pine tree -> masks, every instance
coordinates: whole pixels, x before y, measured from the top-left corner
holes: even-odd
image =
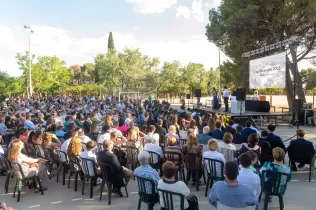
[[[108,40],[108,52],[113,51],[115,51],[114,41],[112,32],[110,32]]]

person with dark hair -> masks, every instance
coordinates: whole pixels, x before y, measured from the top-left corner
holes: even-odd
[[[232,134],[233,136],[236,132],[237,131],[233,128],[231,127],[234,125],[234,121],[232,120],[230,120],[228,124],[229,125],[225,127],[223,131],[224,133],[228,132]]]
[[[163,126],[163,121],[162,119],[158,119],[158,126],[156,128],[155,133],[159,134],[159,143],[160,145],[164,145],[165,143],[165,141],[166,137],[165,137],[167,133],[165,128]]]
[[[211,136],[215,139],[222,140],[224,135],[224,133],[221,129],[221,124],[222,126],[221,121],[220,123],[219,121],[215,123],[215,128],[216,128],[211,134]]]
[[[261,149],[261,153],[259,159],[261,167],[266,161],[271,162],[273,161],[272,149],[270,143],[267,141],[266,140],[269,133],[267,133],[269,132],[265,130],[261,132],[261,138],[259,140],[258,147],[259,145]]]
[[[89,134],[91,130],[91,126],[92,122],[90,118],[90,115],[86,115],[85,118],[84,123],[83,121],[83,125],[84,133]]]
[[[252,189],[254,194],[257,198],[259,198],[261,191],[261,185],[260,178],[256,173],[255,174],[251,168],[252,164],[252,160],[250,155],[249,153],[251,152],[247,152],[239,156],[239,160],[241,167],[240,171],[239,169],[239,174],[237,178],[238,182],[239,183],[249,187],[249,189]]]
[[[297,171],[296,165],[295,162],[299,163],[298,167],[300,168],[304,167],[305,164],[310,164],[311,159],[313,158],[315,154],[315,150],[313,145],[312,142],[308,141],[304,139],[305,133],[306,132],[302,129],[298,129],[296,132],[297,136],[297,140],[292,140],[289,145],[287,149],[288,151],[289,158],[291,161],[291,166],[293,171]],[[309,166],[312,167],[314,166]]]
[[[109,140],[110,138],[110,126],[108,124],[104,124],[102,128],[102,130],[101,134],[99,134],[97,139],[97,143],[102,144],[104,144],[102,143],[106,140]]]
[[[226,206],[236,208],[244,208],[250,206],[254,206],[258,204],[258,199],[251,189],[244,185],[239,183],[237,179],[239,172],[237,163],[233,161],[228,161],[230,162],[226,162],[225,167],[224,173],[226,177],[226,181],[219,181],[214,184],[211,190],[208,200],[211,205],[217,207],[218,202]]]
[[[236,144],[240,144],[245,143],[247,142],[247,138],[244,137],[246,136],[242,136],[241,133],[243,129],[244,128],[240,125],[239,124],[236,128],[236,133],[233,137],[233,143]]]
[[[259,158],[260,156],[261,150],[259,145],[258,147],[259,137],[258,138],[257,134],[254,133],[250,135],[249,136],[247,142],[249,143],[243,143],[241,149],[239,151],[240,154],[244,153],[248,151],[252,151],[256,153],[258,156]]]
[[[126,125],[125,124],[124,119],[123,118],[119,118],[119,122],[118,120],[119,124],[119,127],[118,125],[117,130],[121,131],[122,135],[125,137],[127,137],[128,126]]]
[[[275,135],[274,133],[276,126],[274,125],[270,124],[266,127],[268,128],[268,133],[269,133],[266,139],[266,141],[270,143],[272,149],[277,148],[275,147],[279,147],[282,148],[286,153],[286,148],[282,140],[279,136]]]
[[[228,112],[228,106],[229,92],[227,88],[227,86],[224,86],[223,96],[225,107],[225,112]]]
[[[234,121],[234,125],[233,123],[232,128],[236,129],[240,122],[240,119],[239,118],[235,118]]]
[[[177,170],[177,169],[173,162],[167,161],[163,164],[162,169],[162,170],[164,177],[164,179],[160,179],[158,182],[158,189],[166,190],[169,191],[177,193],[183,194],[186,199],[184,201],[184,209],[187,210],[194,210],[198,208],[198,201],[196,196],[192,194],[191,194],[190,190],[187,185],[183,182],[175,179],[175,174]],[[173,203],[174,209],[180,209],[180,200],[179,196],[174,196],[173,199]],[[164,205],[164,201],[161,192],[159,192],[160,196],[160,200],[161,210],[167,210]]]
[[[256,134],[256,130],[255,130],[251,128],[252,124],[252,123],[249,119],[245,124],[246,127],[245,127],[241,133],[242,136],[244,136],[244,138],[248,139],[248,137],[252,134]]]

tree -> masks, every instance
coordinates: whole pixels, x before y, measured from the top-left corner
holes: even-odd
[[[80,79],[84,82],[82,83],[94,83],[95,81],[95,76],[94,71],[95,73],[95,67],[93,63],[85,63],[81,68],[81,74],[82,72],[81,76],[82,78]]]
[[[311,90],[315,88],[316,86],[316,70],[311,68],[307,68],[309,69],[305,69],[301,70],[300,74],[302,78],[303,84],[305,85],[305,89],[307,90]]]
[[[210,22],[206,27],[206,35],[209,41],[213,42],[225,52],[236,66],[234,70],[236,75],[243,75],[244,67],[250,61],[241,58],[242,53],[263,47],[263,46],[297,36],[300,51],[297,57],[298,61],[315,58],[316,56],[308,56],[316,48],[315,41],[316,35],[315,31],[316,27],[316,1],[308,0],[284,0],[280,1],[270,0],[262,0],[258,1],[242,0],[238,1],[234,0],[225,0],[217,10],[213,9],[209,11],[209,18]],[[295,74],[296,69],[292,62],[294,54],[294,49],[290,49],[287,57],[286,82],[286,89],[289,107],[292,108],[293,92],[293,86],[291,76]],[[297,93],[299,98],[305,99],[302,83],[302,78],[298,74],[297,81]],[[237,86],[242,85],[242,80],[236,81]],[[245,73],[247,78],[248,72]],[[276,52],[280,50],[276,48]]]
[[[4,72],[0,71],[0,82],[1,96],[4,97],[10,96],[13,94],[20,93],[20,95],[23,91],[24,82],[24,78],[17,78],[9,76],[6,72]]]
[[[206,94],[207,90],[207,78],[206,74],[207,74],[203,64],[195,63],[190,63],[182,69],[182,77],[181,82],[185,84],[184,85],[186,92],[190,93],[190,92],[195,90],[196,89],[201,89],[203,93],[204,91]]]
[[[183,82],[181,85],[180,81],[181,77],[180,64],[178,61],[173,61],[172,63],[168,62],[164,62],[164,64],[163,64],[160,76],[162,83],[159,89],[159,92],[166,93],[178,93],[182,90],[183,90]]]
[[[115,49],[114,40],[113,35],[111,31],[108,38],[108,52],[115,51]]]
[[[19,69],[23,71],[24,83],[26,93],[29,97],[29,71],[30,73],[29,64],[30,60],[29,59],[29,51],[25,51],[25,54],[17,53],[16,57],[18,61],[17,62],[19,66]],[[32,67],[33,65],[33,61],[35,57],[34,53],[31,57],[32,63]]]
[[[75,80],[77,84],[80,84],[81,82],[81,66],[77,64],[73,64],[75,65],[71,65],[69,68],[69,69],[72,73],[73,75],[74,73],[74,82]]]

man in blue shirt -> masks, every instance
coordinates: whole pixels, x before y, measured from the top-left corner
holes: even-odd
[[[246,129],[245,127],[241,133],[241,134],[244,138],[248,139],[249,136],[254,133],[256,134],[256,130],[252,129],[251,126],[252,125],[251,121],[247,121],[245,125],[246,125]]]
[[[203,134],[199,134],[197,135],[199,144],[202,144],[207,145],[209,140],[212,138],[209,134],[209,130],[210,130],[208,126],[204,126],[206,127],[203,127]]]
[[[271,124],[270,124],[267,126],[269,134],[268,135],[266,139],[265,140],[269,142],[271,146],[272,150],[273,149],[277,147],[279,147],[282,148],[286,153],[286,148],[282,140],[279,136],[275,135],[274,133],[276,126]]]
[[[160,178],[158,172],[154,169],[148,164],[148,161],[150,157],[149,153],[147,151],[143,151],[138,155],[138,159],[141,165],[137,168],[135,170],[134,175],[144,178],[154,181],[156,187],[158,184],[158,182]],[[145,182],[146,194],[152,194],[152,186],[150,182]],[[151,196],[156,196],[152,199],[158,199],[158,194],[153,195]],[[136,181],[139,193],[141,193],[138,184]],[[157,192],[157,189],[155,189],[155,192]]]
[[[211,134],[211,135],[214,139],[223,140],[224,133],[221,129],[221,122],[216,122],[215,124],[215,128],[216,128]]]
[[[37,129],[37,125],[36,127],[33,122],[31,120],[31,115],[28,114],[26,117],[26,121],[24,122],[24,126],[30,130],[35,131]]]
[[[258,198],[254,195],[253,191],[246,186],[238,183],[237,178],[238,174],[239,174],[238,170],[238,166],[234,161],[230,161],[225,163],[225,169],[226,181],[219,181],[215,183],[211,190],[208,200],[211,205],[217,207],[218,203],[229,207],[238,208],[244,208],[250,206],[254,206],[258,204]]]

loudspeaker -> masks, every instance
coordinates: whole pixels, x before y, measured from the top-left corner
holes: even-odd
[[[186,99],[190,99],[190,94],[187,94],[186,97]]]
[[[298,112],[301,113],[303,109],[303,101],[300,99],[294,99],[293,104],[293,110],[294,112]]]
[[[246,89],[244,88],[238,88],[236,92],[236,100],[239,101],[245,101],[246,99]]]
[[[195,89],[195,97],[201,97],[201,89]]]

